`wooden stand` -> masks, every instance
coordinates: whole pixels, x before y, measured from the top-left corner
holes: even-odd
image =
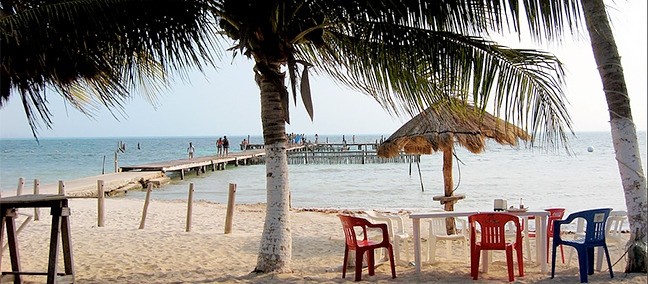
[[[74,283],[74,273],[72,253],[72,246],[70,234],[70,224],[69,220],[70,210],[68,206],[68,200],[65,196],[57,195],[23,195],[19,196],[8,197],[0,199],[0,210],[2,221],[0,227],[0,243],[4,242],[2,233],[6,224],[8,248],[11,261],[12,270],[7,272],[2,272],[2,283],[12,277],[14,283],[22,283],[21,279],[21,275],[47,275],[47,283]],[[17,233],[15,225],[16,211],[19,208],[39,208],[48,206],[51,210],[52,219],[48,268],[48,272],[26,272],[21,270],[20,265],[20,258],[17,241]],[[59,234],[62,242],[64,265],[64,273],[57,273],[57,264],[59,248]],[[0,268],[2,261],[2,255],[0,255]]]

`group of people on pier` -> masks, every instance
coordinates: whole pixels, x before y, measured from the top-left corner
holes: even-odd
[[[217,147],[217,156],[227,156],[229,153],[229,141],[226,136],[219,138],[216,143]]]

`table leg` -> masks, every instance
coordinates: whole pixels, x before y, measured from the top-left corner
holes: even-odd
[[[20,263],[20,259],[19,252],[17,244],[16,233],[15,218],[17,214],[15,209],[9,209],[5,212],[4,223],[6,224],[7,232],[7,239],[9,250],[12,269],[13,272],[21,272]],[[22,283],[21,279],[20,274],[14,274],[14,283]]]
[[[548,247],[547,238],[547,217],[543,215],[541,216],[536,216],[535,221],[536,219],[536,229],[537,233],[536,236],[536,258],[541,267],[541,273],[548,273],[547,258],[547,245]]]
[[[64,207],[62,211],[61,224],[61,232],[63,251],[65,270],[65,274],[74,277],[73,257],[70,230],[70,224],[69,219],[70,211],[69,207]]]
[[[414,251],[414,261],[415,269],[417,274],[420,274],[421,270],[421,254],[420,249],[421,251],[420,232],[420,219],[416,218],[412,218],[413,226],[413,237],[414,245],[413,243]]]
[[[58,250],[59,237],[61,222],[61,208],[52,207],[51,210],[52,219],[50,240],[50,244],[49,259],[47,277],[47,284],[56,283],[57,270]]]
[[[2,215],[0,219],[0,269],[2,266],[2,262],[3,248],[4,240],[5,222],[5,213],[3,209]]]

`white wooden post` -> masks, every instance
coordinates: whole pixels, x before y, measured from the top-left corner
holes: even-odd
[[[229,191],[227,208],[224,233],[227,234],[231,233],[232,229],[232,220],[234,212],[235,200],[235,196],[237,185],[235,184],[230,183],[229,186]]]
[[[105,212],[104,201],[105,197],[104,192],[104,181],[102,180],[98,180],[97,183],[98,192],[97,190],[98,198],[98,227],[103,227],[104,225]]]
[[[147,185],[147,189],[144,206],[142,213],[142,218],[140,224],[139,229],[144,229],[148,206],[149,206],[150,199],[150,195],[152,190],[152,184],[150,181]]]
[[[34,179],[33,190],[33,194],[35,195],[39,194],[39,181],[38,179]],[[34,210],[34,221],[39,221],[40,217],[40,209],[37,207],[35,207]]]
[[[66,192],[65,194],[65,187],[64,182],[63,180],[59,180],[58,183],[58,194],[61,195],[65,196]]]
[[[190,232],[191,231],[192,213],[193,200],[194,184],[190,182],[189,186],[188,201],[187,213],[186,222],[186,232]]]
[[[16,194],[17,196],[22,195],[22,191],[24,186],[24,178],[20,177],[18,183]]]

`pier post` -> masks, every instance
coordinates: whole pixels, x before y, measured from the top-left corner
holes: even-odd
[[[38,179],[34,179],[33,191],[34,195],[40,194],[39,193],[39,186],[40,184]],[[40,209],[37,207],[35,207],[34,210],[34,221],[39,221],[40,217]]]
[[[184,180],[184,169],[180,169],[180,179],[183,180]]]
[[[97,183],[98,204],[98,227],[104,227],[105,212],[104,199],[105,201],[104,185],[104,181],[102,180],[98,180]]]
[[[230,183],[229,186],[228,202],[227,207],[225,225],[224,234],[228,234],[231,233],[232,229],[232,220],[234,212],[235,200],[235,196],[237,185],[235,184]]]
[[[190,182],[189,186],[188,199],[188,203],[186,221],[186,232],[190,232],[191,230],[192,216],[193,198],[194,188],[194,184]]]

